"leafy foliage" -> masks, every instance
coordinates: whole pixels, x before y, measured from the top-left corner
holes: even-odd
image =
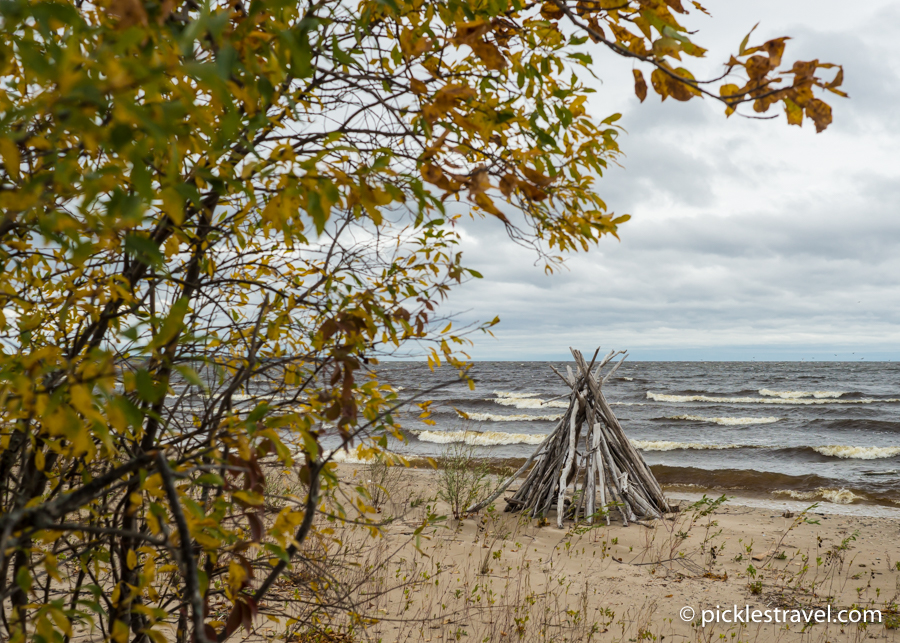
[[[176,623],[178,640],[226,640],[256,617],[260,602],[310,537],[327,544],[331,519],[378,531],[362,495],[337,503],[335,468],[320,441],[326,430],[372,455],[396,434],[396,393],[368,371],[379,357],[420,341],[432,366],[447,362],[464,374],[465,335],[438,318],[437,308],[453,285],[480,275],[462,265],[450,202],[466,200],[473,216],[496,217],[514,239],[537,246],[551,271],[559,253],[587,248],[629,218],[610,213],[594,184],[619,153],[617,115],[595,120],[587,111],[588,89],[579,78],[591,69],[594,42],[653,67],[651,86],[662,96],[683,100],[711,92],[672,60],[703,54],[673,17],[687,12],[677,0],[522,4],[515,0],[364,0],[357,5],[337,2],[149,0],[7,0],[0,4],[0,343],[0,594],[4,627],[10,640],[66,641],[90,628],[115,641],[164,641],[166,628]],[[813,87],[840,93],[841,72],[828,84],[815,75],[827,66],[812,60],[779,73],[785,39],[741,49],[726,69],[748,76],[713,95],[731,111],[748,101],[758,113],[781,101],[794,125],[807,116],[822,130],[832,117]],[[306,492],[271,516],[265,504],[266,477],[271,469],[295,471]],[[230,607],[222,621],[209,618],[209,600],[225,599]],[[643,100],[648,86],[636,69],[636,91]]]

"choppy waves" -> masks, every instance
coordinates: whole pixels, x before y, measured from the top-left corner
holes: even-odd
[[[773,492],[776,495],[787,496],[794,499],[807,501],[816,500],[824,500],[836,504],[851,504],[859,500],[863,500],[864,496],[858,495],[849,489],[843,488],[820,488],[810,491],[784,490],[777,490]]]
[[[822,501],[845,505],[863,503],[889,504],[892,498],[896,497],[896,492],[889,489],[861,489],[841,481],[812,474],[798,475],[743,469],[723,469],[711,470],[692,467],[681,467],[653,464],[652,469],[660,483],[667,487],[684,488],[695,488],[740,491],[811,502]]]
[[[855,459],[868,460],[889,458],[900,456],[900,447],[866,447],[852,446],[828,445],[813,447],[813,450],[822,455],[846,459]]]
[[[637,448],[644,451],[668,451],[689,449],[698,450],[721,450],[743,448],[747,448],[747,445],[733,444],[727,444],[723,445],[700,443],[692,443],[668,441],[657,441],[631,440],[632,444]]]
[[[774,451],[791,451],[798,454],[805,452],[810,456],[814,452],[827,457],[847,459],[872,460],[890,458],[900,456],[900,447],[851,446],[845,445],[803,446],[788,446],[753,444],[717,444],[693,442],[638,440],[631,440],[636,448],[645,451],[705,450],[754,449],[764,449]]]
[[[478,446],[491,446],[515,444],[523,444],[538,445],[546,438],[548,434],[532,434],[510,433],[491,431],[435,431],[425,430],[411,432],[421,441],[441,444],[460,443]]]
[[[704,395],[672,395],[647,392],[647,398],[654,401],[679,403],[692,402],[704,402],[724,404],[770,404],[793,405],[852,404],[895,403],[900,402],[900,398],[889,398],[885,399],[869,398],[844,399],[805,397],[719,397]]]
[[[712,451],[747,449],[794,452],[799,455],[804,452],[811,457],[813,452],[828,457],[867,460],[900,457],[900,447],[873,447],[841,445],[803,446],[729,443],[718,444],[712,443],[632,439],[632,444],[640,450],[647,452],[663,452],[683,450]],[[548,434],[531,434],[496,431],[454,430],[456,431],[423,430],[411,432],[419,441],[442,444],[461,442],[477,446],[492,446],[517,444],[539,445]]]
[[[509,406],[520,409],[558,408],[568,408],[570,402],[557,400],[547,401],[538,398],[530,397],[505,397],[499,396],[495,398],[489,398],[485,401],[493,402],[505,406]]]
[[[781,418],[775,417],[764,417],[760,418],[748,417],[706,417],[691,415],[680,415],[676,416],[672,416],[666,419],[713,423],[728,426],[733,426],[763,424],[767,424],[777,422]]]
[[[339,449],[334,451],[330,451],[326,450],[323,454],[324,458],[336,463],[355,464],[366,464],[374,461],[375,457],[360,457],[357,450],[354,449],[349,452],[343,449]]]
[[[485,413],[456,410],[457,414],[462,418],[476,421],[491,422],[531,421],[555,421],[561,418],[562,414],[535,415],[523,414],[513,414],[509,415]]]
[[[838,398],[845,394],[845,392],[835,391],[778,391],[767,389],[760,389],[758,392],[760,396],[775,397],[785,399],[797,399],[813,397],[817,399]]]

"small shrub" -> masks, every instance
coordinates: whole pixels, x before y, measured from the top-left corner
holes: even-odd
[[[749,583],[748,586],[750,593],[754,595],[760,595],[762,592],[763,585],[761,581],[754,581],[756,582]]]
[[[490,493],[489,468],[486,461],[476,457],[476,449],[472,446],[461,443],[453,443],[443,450],[438,460],[440,471],[438,482],[438,497],[449,504],[451,513],[457,520],[461,519],[467,508]]]
[[[405,474],[405,470],[402,464],[393,461],[387,456],[383,456],[368,463],[363,473],[364,477],[363,487],[368,495],[372,506],[379,514],[391,499],[391,490],[396,491],[402,484]]]
[[[293,498],[304,497],[308,491],[308,487],[296,478],[289,470],[284,470],[280,475],[274,471],[266,477],[264,492],[266,500],[266,508],[271,511],[277,512],[284,508],[288,504],[288,500]]]

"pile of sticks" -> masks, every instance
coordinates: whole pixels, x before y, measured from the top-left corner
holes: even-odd
[[[521,468],[488,499],[468,510],[473,511],[487,505],[497,497],[534,462],[533,466],[518,490],[506,499],[508,511],[529,512],[532,517],[547,516],[552,508],[556,509],[558,527],[562,528],[564,519],[571,516],[577,523],[580,518],[592,523],[602,509],[608,525],[610,505],[618,507],[624,523],[637,522],[639,518],[659,518],[672,510],[655,478],[641,455],[628,439],[605,397],[602,388],[626,359],[625,351],[612,351],[593,369],[598,350],[589,365],[579,351],[570,348],[576,364],[575,372],[569,366],[565,375],[553,369],[570,389],[568,409],[553,430]],[[624,355],[604,376],[601,370],[618,355]],[[574,487],[571,502],[565,494],[572,483]]]

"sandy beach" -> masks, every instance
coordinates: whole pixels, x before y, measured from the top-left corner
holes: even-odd
[[[499,499],[494,509],[457,521],[449,518],[416,534],[427,514],[447,515],[447,504],[438,500],[439,471],[406,468],[391,484],[392,495],[377,510],[388,522],[379,538],[361,540],[348,534],[343,542],[367,543],[355,552],[357,564],[368,571],[354,585],[361,615],[371,620],[365,636],[376,641],[471,641],[826,641],[897,640],[900,623],[896,604],[900,595],[900,509],[822,503],[805,514],[803,502],[770,503],[733,497],[721,504],[701,500],[704,494],[670,494],[682,510],[668,519],[625,527],[614,510],[609,524],[557,527],[553,516],[549,525],[505,512]],[[367,483],[368,465],[340,464],[339,476],[346,487]],[[871,621],[865,624],[839,623],[854,619]],[[842,611],[857,608],[876,612]]]

